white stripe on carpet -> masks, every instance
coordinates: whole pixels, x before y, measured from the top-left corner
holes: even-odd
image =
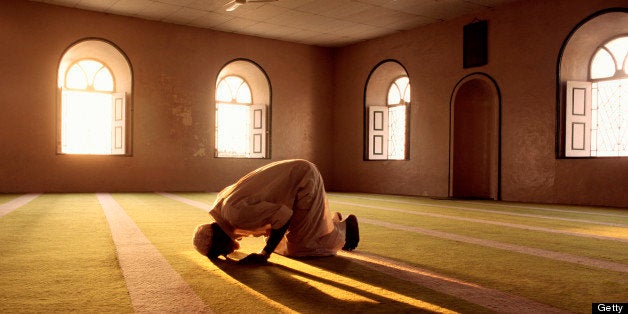
[[[196,201],[176,195],[176,194],[161,192],[157,192],[157,194],[186,204],[203,210],[208,211],[211,209],[211,205]]]
[[[389,211],[407,214],[424,216],[470,222],[494,225],[512,228],[516,228],[526,230],[537,231],[583,237],[622,242],[628,242],[628,239],[615,237],[606,236],[577,232],[560,230],[542,227],[495,221],[483,219],[459,217],[458,216],[421,212],[381,206],[368,205],[356,203],[333,200],[330,200],[330,203],[368,208]]]
[[[569,218],[530,214],[517,213],[493,210],[475,208],[471,207],[448,205],[441,205],[417,201],[412,201],[394,200],[383,198],[356,196],[333,194],[335,193],[329,193],[329,195],[342,198],[353,198],[373,201],[377,201],[411,205],[454,209],[470,211],[493,213],[497,214],[515,216],[546,219],[588,223],[593,224],[622,227],[628,227],[628,225],[623,224],[582,219]],[[475,205],[485,205],[512,208],[529,209],[533,210],[557,212],[582,214],[591,215],[626,218],[627,215],[588,212],[584,211],[564,210],[548,208],[505,204],[489,203],[485,203],[466,201],[453,200],[449,201],[458,204],[463,203]]]
[[[369,254],[355,251],[349,253],[339,250],[338,255],[350,258],[372,269],[397,278],[415,283],[433,290],[466,300],[472,303],[492,309],[498,312],[507,313],[538,312],[536,313],[558,313],[562,310],[520,297],[495,290],[482,287],[476,284],[464,282],[459,280],[439,275],[397,262],[385,260],[381,257],[373,257]],[[157,193],[163,196],[173,199],[200,209],[205,211],[209,210],[210,206],[204,203],[192,200],[170,193]]]
[[[529,247],[476,238],[428,229],[394,224],[372,219],[360,218],[359,222],[362,222],[398,230],[409,231],[460,242],[479,245],[494,248],[515,252],[567,262],[609,270],[628,273],[628,265],[570,254]],[[174,199],[203,210],[208,210],[209,205],[172,194],[168,193],[158,193],[169,198]],[[376,206],[370,206],[329,200],[331,202],[342,203],[365,207],[380,208]],[[613,239],[611,240],[626,242],[626,239],[603,237],[606,240]],[[586,234],[576,234],[580,236],[590,236]],[[393,210],[407,212],[404,210],[390,209]],[[432,214],[434,215],[450,217],[445,215]],[[412,211],[406,211],[409,213],[417,213]],[[591,235],[595,239],[597,236]],[[466,220],[462,218],[459,220]],[[557,231],[552,229],[547,229],[550,230]]]
[[[514,252],[546,258],[566,262],[603,269],[621,272],[628,273],[628,265],[620,263],[574,255],[570,254],[529,247],[518,245],[470,237],[439,231],[415,227],[401,225],[365,218],[359,218],[360,222],[398,230],[413,232],[445,239],[499,249]]]
[[[119,263],[127,285],[135,312],[149,312],[154,313],[179,312],[183,313],[200,312],[212,312],[204,302],[172,267],[147,238],[119,204],[107,193],[98,193],[97,197],[104,211],[109,224],[117,252]]]
[[[1,217],[23,206],[31,201],[41,195],[40,193],[30,193],[32,194],[27,194],[23,195],[4,204],[0,205],[0,217]]]
[[[445,294],[453,296],[484,307],[500,313],[555,313],[566,312],[559,309],[521,297],[445,276],[426,270],[422,269],[403,263],[365,252],[354,251],[350,253],[342,251],[337,254],[351,259],[369,268],[396,278],[414,283]]]
[[[563,209],[548,208],[536,206],[530,206],[507,204],[501,204],[487,203],[487,205],[499,207],[516,208],[534,210],[546,211],[566,213],[573,213],[578,214],[593,215],[611,217],[615,217],[626,218],[626,215],[595,212],[580,211]],[[456,200],[455,202],[460,203],[464,203],[478,205],[484,204],[480,202],[481,201],[476,202]]]

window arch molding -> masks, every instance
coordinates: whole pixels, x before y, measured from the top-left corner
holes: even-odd
[[[250,86],[246,79],[238,75],[228,75],[220,79],[217,83],[216,96],[216,100],[221,102],[230,103],[251,104],[253,103],[253,99],[251,91]],[[237,83],[237,86],[233,85]]]
[[[589,80],[610,80],[628,77],[628,74],[626,66],[628,65],[628,53],[625,51],[612,50],[608,45],[617,41],[621,41],[625,49],[628,39],[628,33],[623,33],[608,40],[598,47],[591,57],[589,64]],[[611,60],[606,60],[612,63],[612,74],[593,73],[598,69],[595,68],[600,68],[601,64],[596,64],[595,60],[599,53],[606,55]]]
[[[556,75],[556,137],[555,146],[556,158],[575,157],[593,157],[585,150],[582,155],[571,155],[568,148],[573,139],[573,132],[570,128],[568,120],[569,114],[568,109],[568,99],[572,99],[572,95],[567,92],[573,88],[578,88],[588,91],[586,88],[572,85],[568,88],[568,83],[575,82],[591,82],[590,73],[591,60],[601,45],[610,40],[626,33],[625,29],[628,24],[628,8],[608,8],[594,13],[579,22],[570,32],[565,39],[558,54]],[[579,146],[589,147],[587,143]],[[581,142],[588,142],[588,137]]]
[[[363,116],[364,120],[364,151],[363,160],[387,160],[392,159],[405,160],[409,159],[410,127],[410,114],[411,102],[405,102],[405,120],[403,128],[405,129],[403,143],[397,143],[404,147],[402,155],[395,158],[388,158],[385,153],[379,157],[373,155],[380,152],[375,146],[379,146],[374,142],[373,129],[377,127],[371,122],[375,122],[375,113],[372,109],[381,106],[389,106],[388,98],[390,90],[397,80],[404,77],[408,78],[408,83],[409,93],[411,94],[411,89],[410,77],[405,67],[399,61],[392,59],[385,59],[374,66],[367,78],[364,91],[364,112]],[[382,151],[388,150],[384,146]],[[388,124],[387,121],[383,124]]]
[[[215,92],[213,100],[216,115],[215,120],[216,135],[214,139],[215,149],[215,157],[256,158],[270,158],[270,149],[271,111],[272,89],[269,77],[260,65],[251,60],[243,58],[238,58],[228,62],[223,65],[216,78],[215,83]],[[250,142],[250,152],[243,154],[233,154],[221,152],[219,145],[218,134],[220,126],[220,122],[218,116],[218,106],[222,102],[218,100],[218,84],[227,77],[237,77],[243,80],[248,86],[251,96],[250,109],[251,107],[251,117],[249,123],[251,127]]]
[[[73,43],[65,50],[59,63],[58,80],[58,87],[63,87],[65,82],[66,72],[72,64],[77,62],[82,59],[93,59],[106,65],[110,70],[115,78],[115,84],[119,90],[124,90],[128,93],[132,93],[132,82],[133,72],[131,64],[127,57],[120,48],[113,43],[105,39],[97,38],[86,38]]]
[[[225,76],[239,76],[248,83],[254,100],[254,104],[259,104],[263,103],[270,104],[272,93],[272,87],[268,76],[261,66],[249,59],[241,58],[237,58],[226,63],[222,66],[220,71],[216,78],[215,82],[220,82]]]
[[[64,81],[64,88],[76,90],[93,91],[112,92],[116,90],[116,81],[112,71],[104,62],[91,58],[84,59],[81,59],[69,65],[65,74]],[[85,82],[85,86],[76,86],[77,83],[67,81],[77,81],[77,78]],[[98,68],[93,67],[98,65]],[[104,87],[101,85],[106,84]],[[105,77],[102,76],[103,73]]]
[[[57,89],[57,154],[67,154],[131,155],[131,123],[133,84],[133,73],[130,61],[119,47],[106,39],[90,37],[78,40],[68,46],[61,56],[58,64]],[[82,118],[72,117],[70,110],[78,114],[75,109],[80,109],[82,101],[72,94],[75,91],[90,93],[109,93],[108,99],[100,98],[106,108],[108,122],[97,118],[98,114],[94,113],[90,114],[90,121],[97,121],[111,131],[111,137],[92,138],[84,135],[75,136],[68,136],[68,134],[79,134],[88,132],[85,126],[77,126],[76,121]],[[79,63],[90,60],[102,65],[109,72],[112,85],[104,90],[99,90],[91,88],[81,88],[77,89],[67,88],[66,80],[70,70]],[[67,144],[76,140],[86,142],[99,142],[100,148],[69,149]]]

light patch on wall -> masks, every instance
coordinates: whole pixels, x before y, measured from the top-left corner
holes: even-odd
[[[191,106],[185,105],[181,105],[174,107],[172,110],[172,114],[180,120],[183,125],[188,127],[192,125],[193,121],[192,114],[192,110]]]
[[[210,143],[208,138],[199,138],[199,136],[194,136],[194,140],[196,144],[197,147],[193,154],[193,157],[205,157],[209,152]]]
[[[204,148],[199,148],[198,150],[194,152],[193,157],[204,157],[206,154],[206,149]]]
[[[192,113],[192,97],[187,93],[182,93],[177,89],[173,79],[162,73],[160,80],[161,91],[167,96],[167,101],[172,108],[171,111],[172,115],[177,118],[172,122],[176,121],[181,122],[182,125],[186,127],[192,126],[193,122]],[[173,128],[171,128],[171,134],[177,133],[178,124]]]

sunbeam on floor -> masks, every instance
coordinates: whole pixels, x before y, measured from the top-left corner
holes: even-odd
[[[149,242],[138,246],[134,260],[140,264],[147,244],[162,258],[209,312],[255,311],[261,313],[292,312],[446,312],[481,313],[489,311],[504,312],[566,312],[589,313],[593,302],[621,302],[628,299],[628,210],[620,209],[478,201],[460,201],[381,195],[329,193],[331,210],[346,214],[355,213],[360,221],[361,241],[357,250],[332,257],[294,259],[274,254],[265,266],[243,266],[232,262],[264,246],[264,237],[243,239],[241,249],[226,259],[211,261],[197,253],[191,246],[192,233],[196,225],[212,221],[207,211],[215,197],[214,193],[117,193],[108,195]],[[121,250],[113,241],[116,228],[109,228],[104,209],[94,194],[45,194],[41,195],[0,195],[0,257],[0,312],[36,312],[41,310],[134,312],[125,268],[118,260]],[[146,267],[146,278],[162,275]],[[158,288],[146,286],[144,294],[149,296]],[[182,290],[168,288],[175,299]]]

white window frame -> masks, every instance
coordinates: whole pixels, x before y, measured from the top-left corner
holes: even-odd
[[[566,108],[566,130],[565,153],[567,157],[589,157],[591,153],[590,149],[591,145],[591,106],[592,100],[591,89],[591,82],[567,81]]]
[[[597,89],[593,85],[603,81],[627,79],[628,75],[625,68],[628,64],[628,52],[623,60],[618,60],[605,45],[615,39],[628,36],[624,35],[605,42],[595,50],[591,57],[588,68],[589,70],[589,81],[566,81],[565,106],[565,140],[564,145],[565,157],[627,157],[624,155],[609,155],[599,156],[597,152],[598,143],[596,137],[598,132],[597,107],[596,103],[598,98]],[[616,66],[615,73],[607,77],[599,77],[593,78],[593,61],[599,50],[605,50],[610,54]],[[591,149],[595,145],[595,150]]]
[[[266,158],[266,151],[267,143],[266,145],[267,121],[267,105],[251,105],[250,110],[251,117],[250,118],[250,154],[250,158]]]
[[[111,155],[122,155],[126,154],[126,93],[122,92],[120,93],[112,93],[112,136],[112,140]]]
[[[402,92],[400,103],[397,104],[389,103],[388,98],[388,93],[393,86],[398,86],[396,83],[399,78],[407,78],[407,76],[400,76],[393,80],[386,90],[386,106],[372,105],[368,107],[368,153],[367,155],[369,160],[407,160],[409,153],[408,140],[409,134],[408,130],[409,126],[409,114],[410,102],[404,100]],[[404,154],[403,158],[392,158],[389,153],[390,141],[390,128],[389,121],[391,108],[403,107],[406,118],[404,128],[405,135],[403,144],[404,148]],[[407,89],[409,90],[411,86],[408,81]]]
[[[370,160],[388,160],[388,106],[368,106],[369,116],[369,144],[368,156]]]

